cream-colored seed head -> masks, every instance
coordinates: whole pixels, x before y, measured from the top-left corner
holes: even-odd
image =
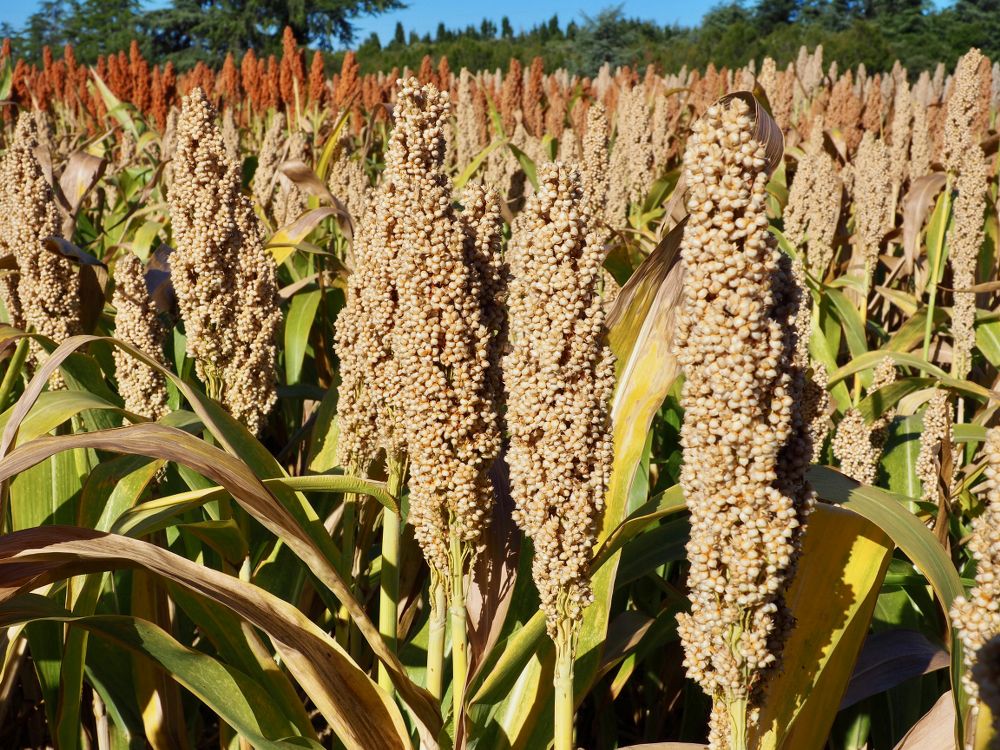
[[[830,432],[831,422],[830,417],[831,399],[828,390],[828,373],[823,365],[816,363],[813,367],[813,377],[807,381],[805,388],[805,396],[803,404],[803,417],[809,425],[810,442],[812,447],[811,461],[815,463],[821,460],[824,444]]]
[[[984,449],[986,486],[987,490],[985,506],[982,514],[975,519],[969,548],[976,563],[976,583],[966,596],[956,598],[951,609],[951,619],[964,648],[966,673],[963,677],[963,683],[974,700],[979,694],[978,684],[969,673],[979,659],[979,652],[986,642],[1000,634],[1000,540],[995,532],[1000,524],[1000,427],[988,429]]]
[[[345,449],[353,456],[371,458],[363,446],[373,430],[389,453],[405,449],[410,461],[410,522],[432,571],[448,582],[450,539],[473,545],[484,527],[493,501],[488,472],[500,448],[497,336],[502,325],[496,303],[499,291],[499,206],[493,193],[473,193],[467,215],[459,215],[452,206],[452,184],[445,172],[445,128],[450,110],[448,95],[411,78],[400,82],[395,113],[396,120],[386,153],[386,166],[355,241],[356,270],[352,276],[348,307],[338,323],[338,353],[342,348],[345,367],[368,373],[362,384],[355,373],[345,374],[348,396],[339,409],[351,432]]]
[[[785,233],[789,240],[798,246],[806,246],[806,262],[811,273],[820,278],[824,276],[833,258],[833,245],[840,213],[842,185],[833,160],[823,147],[823,128],[814,125],[810,138],[790,188],[788,202],[783,216]]]
[[[557,156],[559,161],[569,164],[579,164],[582,158],[581,149],[581,145],[572,127],[567,127],[563,131],[558,140],[558,149]]]
[[[473,74],[463,67],[459,75],[455,112],[456,150],[456,162],[459,170],[465,169],[485,145],[480,142],[479,123],[475,107],[473,92]]]
[[[227,158],[232,162],[236,164],[242,164],[242,160],[240,148],[240,131],[235,119],[233,107],[226,107],[223,112],[221,128],[221,132],[226,151]]]
[[[195,360],[198,374],[230,412],[256,434],[276,401],[275,380],[276,339],[281,323],[274,262],[264,245],[264,233],[248,199],[240,192],[239,167],[228,160],[213,109],[200,88],[185,97],[178,127],[173,184],[168,194],[175,250],[171,258],[171,276],[185,328],[188,355]]]
[[[233,356],[226,373],[226,387],[223,393],[223,402],[235,417],[244,423],[252,433],[259,434],[277,399],[276,385],[277,343],[282,325],[282,315],[279,305],[277,273],[273,258],[267,249],[264,230],[247,197],[240,194],[237,204],[236,218],[238,231],[244,243],[235,262],[236,294],[232,302],[236,311],[235,329],[231,332]]]
[[[951,408],[948,391],[941,389],[934,391],[924,412],[919,451],[915,469],[917,475],[921,482],[923,500],[936,503],[939,498],[939,452],[945,440],[950,440]]]
[[[913,121],[911,133],[910,157],[908,169],[911,181],[930,173],[931,168],[932,145],[926,105],[919,101],[912,101]]]
[[[908,82],[903,77],[895,83],[891,129],[890,155],[894,188],[898,190],[899,186],[905,181],[908,175],[908,156],[910,148],[910,142],[912,133],[911,124],[913,117],[913,103]]]
[[[163,345],[166,332],[148,292],[143,264],[135,255],[128,253],[117,259],[114,272],[115,284],[113,303],[116,310],[115,321],[115,337],[132,345],[160,363],[164,364]],[[116,347],[114,354],[119,391],[123,398],[128,411],[155,419],[159,418],[168,412],[165,379],[160,373],[123,350]]]
[[[18,119],[13,139],[3,158],[1,171],[5,186],[0,195],[0,240],[6,252],[14,256],[18,270],[15,295],[12,281],[8,287],[8,296],[5,300],[13,322],[59,342],[81,331],[80,314],[79,270],[71,261],[43,246],[43,238],[61,236],[60,220],[54,197],[36,153],[39,144],[37,119],[29,112],[22,112]],[[32,347],[36,356],[43,356],[40,347]]]
[[[303,190],[284,174],[280,170],[277,174],[277,190],[273,199],[273,213],[276,226],[283,226],[293,222],[307,210],[307,194]],[[310,161],[310,149],[308,139],[303,131],[296,131],[290,136],[286,145],[284,161],[298,160],[308,165]]]
[[[609,186],[609,139],[607,114],[603,104],[596,102],[587,111],[586,127],[582,140],[580,174],[581,184],[589,210],[596,219],[600,220],[607,202]]]
[[[782,594],[795,566],[803,526],[813,500],[804,478],[812,453],[806,424],[797,408],[803,397],[804,373],[798,335],[802,294],[790,264],[777,248],[765,212],[767,174],[765,147],[753,139],[753,124],[746,101],[736,99],[725,105],[713,104],[693,126],[684,157],[689,216],[681,247],[685,268],[684,292],[675,333],[675,349],[686,378],[682,397],[685,413],[681,437],[684,461],[680,479],[691,514],[691,535],[688,548],[691,613],[678,617],[688,674],[713,698],[715,705],[710,747],[723,748],[729,731],[725,705],[737,700],[754,701],[764,672],[777,663],[788,616]]]
[[[331,165],[327,183],[330,191],[347,209],[357,230],[366,207],[371,186],[365,167],[365,156],[362,149],[355,150],[351,148],[350,139],[343,137]]]
[[[833,453],[840,463],[842,472],[864,485],[874,485],[877,478],[878,468],[888,434],[888,427],[895,415],[894,410],[888,410],[869,424],[856,408],[850,408],[838,424],[832,443]],[[885,357],[874,370],[870,392],[874,392],[896,380],[896,369],[892,358]]]
[[[858,150],[853,189],[855,208],[856,247],[865,265],[865,289],[869,288],[877,264],[882,239],[891,228],[893,220],[892,171],[889,151],[884,142],[869,131],[865,132]]]
[[[279,112],[274,115],[266,132],[258,154],[258,163],[254,174],[252,188],[254,201],[263,211],[268,212],[271,208],[277,181],[278,167],[283,159],[285,139],[286,118],[283,113]]]
[[[982,106],[979,73],[984,57],[974,48],[960,59],[954,75],[953,91],[948,101],[944,138],[946,168],[953,178],[957,194],[954,202],[952,223],[948,238],[948,255],[953,274],[954,302],[952,313],[953,360],[952,375],[964,379],[971,369],[972,350],[975,344],[975,293],[968,291],[975,283],[976,265],[984,235],[984,214],[987,202],[988,175],[985,156],[980,146],[975,126]]]
[[[538,171],[538,189],[514,224],[509,251],[511,278],[509,290],[510,350],[504,360],[504,378],[507,394],[510,445],[507,455],[516,510],[513,517],[534,543],[533,576],[553,639],[561,630],[574,627],[592,598],[589,570],[597,523],[603,510],[612,457],[609,403],[613,387],[613,356],[605,341],[605,318],[599,291],[604,249],[593,232],[593,217],[588,208],[578,172],[560,163],[546,163]]]
[[[614,145],[610,155],[608,196],[605,208],[605,219],[610,227],[620,227],[625,220],[629,203],[641,201],[652,180],[653,155],[649,108],[646,103],[644,86],[636,86],[622,92],[618,101],[616,117],[617,121]]]

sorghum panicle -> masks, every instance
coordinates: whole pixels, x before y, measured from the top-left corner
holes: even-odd
[[[975,344],[975,293],[967,290],[975,284],[976,263],[984,235],[984,216],[988,178],[985,156],[979,144],[975,125],[982,104],[979,71],[984,59],[978,49],[973,49],[959,60],[953,79],[953,90],[948,102],[944,136],[946,166],[953,179],[957,194],[954,203],[951,230],[948,237],[948,255],[953,274],[954,300],[952,315],[953,358],[952,376],[965,379],[971,368],[972,350]]]
[[[680,479],[691,514],[691,535],[688,547],[691,612],[678,617],[688,673],[714,701],[710,747],[721,748],[729,737],[729,705],[746,700],[752,707],[763,672],[777,663],[788,618],[782,594],[794,569],[801,533],[813,499],[803,477],[812,453],[807,426],[795,410],[804,385],[804,371],[795,365],[804,351],[796,337],[802,293],[787,259],[778,251],[765,212],[767,173],[764,146],[753,139],[753,124],[747,102],[737,97],[727,104],[715,104],[694,124],[684,158],[689,217],[681,247],[686,270],[683,299],[675,335],[675,349],[686,378],[682,398],[685,414],[681,437],[684,461]]]
[[[247,197],[240,192],[239,167],[228,160],[212,106],[199,88],[186,97],[178,126],[178,142],[174,165],[175,177],[168,195],[176,251],[171,255],[171,276],[185,328],[188,355],[195,359],[197,372],[213,394],[254,433],[258,432],[276,400],[275,383],[276,338],[281,322],[274,262],[265,247],[263,230]]]
[[[166,332],[147,289],[144,266],[138,257],[129,252],[119,258],[114,268],[115,286],[113,301],[115,309],[115,337],[137,348],[160,363],[164,364],[163,345]],[[167,392],[163,375],[120,348],[115,348],[114,354],[119,391],[123,398],[128,411],[155,419],[167,413]]]
[[[923,414],[918,457],[916,462],[915,471],[921,482],[923,500],[936,503],[939,498],[939,452],[945,440],[950,440],[951,406],[948,391],[938,388],[933,393]]]
[[[3,157],[1,166],[4,188],[0,196],[0,241],[7,252],[13,255],[18,267],[16,294],[11,283],[5,302],[14,324],[47,336],[58,342],[81,331],[80,314],[79,274],[77,266],[66,258],[45,248],[42,243],[43,238],[61,236],[60,219],[53,194],[35,152],[39,145],[37,120],[31,112],[22,112],[18,119],[13,140]],[[36,356],[41,353],[41,348],[34,348]]]
[[[876,483],[878,468],[888,434],[888,426],[894,416],[894,411],[890,410],[871,422],[867,422],[858,409],[852,406],[837,425],[832,444],[833,453],[840,463],[842,472],[863,484],[872,486]],[[875,369],[870,392],[873,392],[895,381],[896,370],[892,360],[885,357]]]
[[[969,672],[979,660],[979,650],[991,639],[1000,634],[1000,540],[995,532],[1000,524],[1000,428],[994,427],[988,430],[984,448],[986,486],[987,492],[983,513],[974,520],[972,536],[969,542],[969,548],[976,563],[976,583],[967,595],[955,598],[951,611],[951,619],[964,648],[966,673],[963,677],[963,683],[973,700],[979,697],[978,685]]]
[[[508,298],[510,349],[504,360],[504,380],[507,394],[510,446],[507,455],[516,510],[513,517],[534,543],[533,574],[550,634],[558,643],[561,629],[573,628],[592,599],[589,566],[598,522],[603,509],[613,455],[609,405],[614,382],[613,356],[606,342],[605,317],[599,292],[604,249],[593,231],[593,220],[578,172],[558,163],[547,163],[538,170],[538,188],[515,223],[508,253],[511,275]]]
[[[480,274],[485,268],[470,265],[476,239],[468,237],[470,230],[452,207],[452,185],[444,170],[444,129],[450,110],[448,95],[410,79],[401,82],[396,107],[397,121],[390,140],[383,177],[392,192],[394,260],[394,284],[400,313],[392,334],[392,348],[403,378],[404,432],[410,463],[410,516],[417,537],[430,563],[436,566],[452,533],[463,543],[474,543],[483,529],[491,506],[492,488],[487,474],[500,448],[497,394],[490,389],[497,384],[490,359],[492,335],[484,307],[488,305]],[[484,237],[484,251],[497,243]],[[484,233],[496,231],[483,225]]]

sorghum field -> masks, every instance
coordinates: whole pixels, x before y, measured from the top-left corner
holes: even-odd
[[[451,71],[446,59],[363,77],[351,52],[333,77],[285,31],[283,55],[179,72],[131,52],[78,66],[71,47],[37,67],[1,51],[0,363],[0,747],[69,750],[516,749],[937,750],[992,747],[1000,718],[1000,389],[998,168],[1000,69],[973,48],[950,70],[838,70],[817,47],[783,70],[768,58],[748,68],[672,72],[603,68],[593,80],[514,61],[507,71]]]

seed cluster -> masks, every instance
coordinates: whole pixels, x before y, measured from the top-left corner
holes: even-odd
[[[0,179],[5,187],[0,194],[0,245],[5,253],[13,256],[17,264],[16,291],[12,277],[5,283],[5,300],[12,322],[20,327],[32,330],[59,342],[80,332],[80,301],[78,268],[68,259],[45,248],[42,243],[43,238],[61,236],[60,220],[52,190],[46,178],[36,153],[39,146],[38,121],[31,112],[22,112],[18,118],[13,140],[0,162]],[[35,356],[40,355],[42,349],[35,347]]]
[[[856,202],[855,218],[857,243],[864,265],[866,290],[870,287],[872,276],[877,264],[882,239],[893,225],[892,209],[893,201],[891,160],[885,143],[870,131],[866,131],[858,149],[853,192]]]
[[[837,426],[832,445],[834,455],[840,463],[842,472],[863,484],[872,486],[876,483],[878,468],[888,434],[888,426],[894,416],[894,410],[889,410],[880,417],[868,423],[857,408],[851,407],[845,414]],[[895,381],[896,371],[893,361],[885,357],[875,369],[870,391],[873,392]]]
[[[266,212],[270,210],[275,191],[279,164],[283,160],[285,137],[286,118],[283,113],[279,112],[274,115],[266,132],[258,154],[258,162],[254,175],[252,188],[254,201],[260,208]]]
[[[840,213],[842,190],[842,184],[832,157],[823,148],[823,126],[815,123],[803,157],[800,161],[790,188],[788,202],[783,215],[785,235],[797,246],[805,246],[805,255],[808,268],[813,275],[820,278],[824,276],[833,258],[834,240]]]
[[[587,113],[586,128],[582,141],[582,157],[580,161],[580,179],[588,209],[598,225],[597,230],[602,237],[609,233],[605,223],[607,219],[604,213],[608,205],[609,179],[609,160],[608,121],[605,107],[599,102],[591,105]]]
[[[364,212],[371,187],[364,163],[364,154],[362,150],[352,151],[347,140],[343,139],[330,168],[327,184],[330,191],[348,210],[355,227],[359,226],[361,218]]]
[[[115,309],[115,337],[137,348],[164,365],[163,344],[166,332],[148,292],[142,261],[133,254],[127,253],[119,258],[115,267],[115,287],[113,302]],[[123,398],[128,411],[155,419],[167,413],[167,393],[163,375],[123,350],[116,348],[114,354],[119,391]]]
[[[995,532],[1000,524],[1000,428],[995,427],[988,430],[984,447],[987,494],[985,507],[981,515],[975,519],[969,547],[976,562],[976,583],[966,596],[955,598],[951,611],[951,618],[963,645],[966,670],[971,670],[979,660],[979,651],[986,642],[1000,634],[1000,540]],[[968,672],[963,677],[963,683],[971,696],[978,697],[978,684]]]
[[[975,342],[975,293],[968,291],[975,283],[976,265],[984,235],[984,216],[988,178],[985,156],[979,144],[976,122],[981,106],[979,71],[984,58],[977,49],[973,49],[959,60],[953,79],[953,90],[948,102],[944,133],[945,159],[949,173],[954,176],[957,195],[954,202],[952,225],[948,240],[948,255],[953,274],[954,302],[951,319],[953,342],[952,374],[958,378],[966,378],[971,368],[971,355]]]
[[[948,391],[941,389],[934,391],[923,414],[920,446],[915,471],[921,482],[923,500],[936,503],[939,498],[939,452],[945,440],[950,440],[951,408]]]
[[[277,191],[273,199],[273,213],[276,226],[283,226],[291,223],[307,210],[307,194],[284,174],[279,172],[277,176]],[[285,149],[285,161],[297,160],[309,164],[311,160],[309,152],[310,148],[306,135],[300,131],[296,131],[289,137]]]
[[[228,160],[212,106],[199,88],[185,97],[177,135],[178,142],[174,163],[174,181],[168,196],[176,251],[171,255],[171,276],[185,328],[188,355],[195,359],[197,372],[213,395],[253,432],[258,433],[276,400],[275,383],[276,338],[281,324],[274,263],[264,244],[263,230],[248,199],[240,193],[239,167]]]
[[[508,251],[511,274],[508,302],[511,347],[504,361],[504,380],[507,393],[510,446],[507,454],[517,523],[534,542],[533,575],[551,636],[577,622],[592,599],[589,570],[597,524],[602,512],[613,457],[609,405],[614,382],[613,356],[605,341],[605,317],[599,292],[604,249],[593,232],[593,218],[586,201],[578,172],[560,163],[546,163],[538,171],[538,189],[515,222]]]
[[[449,541],[453,535],[463,544],[473,543],[481,533],[491,506],[492,488],[487,474],[500,448],[499,404],[501,400],[499,362],[504,324],[501,303],[504,278],[500,257],[500,208],[496,193],[471,187],[462,215],[452,207],[452,185],[444,170],[444,130],[449,112],[448,95],[409,78],[401,83],[383,176],[365,213],[355,243],[355,270],[349,281],[348,302],[337,323],[337,344],[345,379],[338,408],[342,459],[363,463],[374,458],[373,445],[397,453],[405,448],[410,460],[410,523],[432,569],[440,575],[449,571]]]
[[[621,92],[618,104],[616,134],[609,165],[609,187],[605,218],[611,227],[620,226],[625,219],[629,203],[639,202],[651,181],[653,165],[652,132],[650,126],[650,112],[645,100],[645,87],[637,86]]]
[[[791,268],[768,231],[765,209],[767,174],[764,146],[753,139],[748,103],[736,97],[728,104],[713,104],[694,125],[684,158],[689,216],[681,247],[686,273],[675,338],[676,354],[685,374],[682,403],[686,411],[681,436],[684,462],[680,479],[691,514],[691,536],[688,547],[691,612],[678,617],[688,673],[715,700],[710,747],[721,748],[728,734],[728,702],[754,699],[763,671],[777,664],[787,616],[782,593],[794,569],[800,538],[812,500],[803,476],[812,453],[807,427],[796,410],[804,384],[804,371],[795,365],[805,350],[797,340],[802,295]]]
[[[451,533],[464,542],[475,542],[484,526],[492,503],[492,488],[487,474],[500,448],[497,383],[494,332],[487,326],[496,312],[489,297],[495,298],[496,288],[485,289],[481,273],[490,272],[499,237],[499,208],[480,208],[473,228],[452,207],[452,185],[444,170],[444,130],[450,111],[448,95],[411,79],[402,83],[396,109],[397,120],[386,155],[385,188],[392,197],[393,216],[394,278],[399,314],[392,335],[393,354],[404,377],[402,395],[406,445],[410,461],[410,521],[429,561],[442,573],[448,569],[438,565]]]

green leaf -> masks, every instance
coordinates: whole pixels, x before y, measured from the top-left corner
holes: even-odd
[[[456,191],[461,190],[472,177],[486,159],[492,152],[506,144],[504,140],[500,139],[495,139],[481,150],[454,180],[453,186]]]
[[[321,291],[317,289],[312,291],[297,294],[293,297],[285,320],[284,339],[284,350],[286,383],[294,384],[299,381],[311,330],[321,298]]]
[[[513,144],[508,142],[508,146],[516,158],[529,181],[536,191],[538,188],[538,182],[537,171],[535,163],[526,153]]]
[[[864,321],[857,309],[840,290],[828,287],[825,291],[826,295],[833,304],[833,308],[843,327],[849,351],[853,357],[858,357],[868,352]]]
[[[184,646],[155,624],[139,618],[124,616],[73,616],[46,598],[24,593],[0,605],[0,623],[7,625],[28,621],[45,621],[67,623],[155,661],[175,679],[256,747],[269,750],[289,750],[305,747],[321,750],[322,746],[313,740],[301,737],[294,743],[281,740],[297,734],[294,724],[279,713],[270,697],[260,685],[238,670],[207,655]]]
[[[99,76],[95,69],[91,68],[91,75],[104,104],[108,111],[108,115],[116,119],[133,138],[138,138],[139,133],[134,121],[129,113],[129,107],[115,96]]]
[[[267,633],[287,668],[317,706],[335,732],[350,749],[389,748],[396,750],[409,747],[408,733],[394,702],[371,680],[328,635],[292,605],[247,582],[200,565],[148,543],[120,536],[71,527],[48,527],[13,533],[0,539],[0,603],[39,586],[77,574],[81,570],[95,570],[138,567],[226,606],[245,620]],[[26,559],[37,561],[38,565],[24,565]]]

